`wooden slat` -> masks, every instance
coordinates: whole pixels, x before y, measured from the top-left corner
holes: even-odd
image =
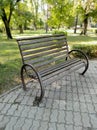
[[[46,47],[56,45],[57,46],[61,44],[59,43],[64,43],[60,46],[67,46],[67,44],[65,40],[64,39],[62,40],[54,42],[56,41],[54,41],[50,42],[52,41],[44,42],[43,44],[43,42],[39,44],[34,44],[28,45],[25,47],[26,46],[21,47],[22,52],[23,51],[32,49],[37,48]]]
[[[58,75],[58,74],[63,72],[64,70],[64,72],[68,71],[69,73],[79,69],[80,68],[84,67],[84,64],[81,60],[80,62],[74,63],[67,66],[64,66],[64,67],[57,70],[58,71],[53,71],[53,72],[48,74],[47,76],[45,72],[45,75],[43,75],[40,73],[41,76],[43,76],[42,79],[43,81],[47,80],[46,81],[50,78],[53,78],[53,76]]]
[[[44,86],[46,86],[61,78],[63,78],[64,76],[67,76],[69,73],[71,73],[72,71],[74,72],[74,71],[77,71],[80,68],[84,67],[84,64],[79,64],[78,66],[74,67],[74,66],[71,66],[71,68],[70,68],[70,66],[68,67],[68,69],[67,68],[64,68],[60,70],[55,72],[56,72],[50,75],[49,75],[49,77],[46,77],[46,78],[44,77],[42,78],[42,80],[44,84]],[[72,69],[71,69],[72,68]],[[66,70],[67,69],[67,70]]]
[[[36,64],[34,63],[38,64],[40,62],[44,62],[50,59],[52,58],[50,57],[54,57],[55,58],[59,56],[60,58],[65,59],[66,56],[68,55],[67,50],[65,51],[56,53],[48,55],[49,56],[46,56],[38,58],[38,57],[34,59],[26,61],[24,62],[30,64]]]
[[[69,61],[63,62],[60,64],[53,66],[52,68],[50,67],[44,70],[39,72],[43,77],[44,74],[44,76],[49,74],[50,73],[57,71],[63,68],[71,65],[76,63],[80,63],[80,59],[73,59],[75,60],[71,60]]]
[[[18,42],[20,46],[25,45],[38,43],[51,41],[56,40],[60,40],[65,39],[65,36],[62,36],[58,37],[51,37],[41,38],[41,36],[38,40],[38,36],[36,39],[27,39],[25,43],[25,39],[24,41],[19,41],[18,39]]]
[[[22,53],[23,55],[23,56],[31,54],[34,54],[46,51],[51,49],[55,49],[57,47],[55,46],[50,46],[46,48],[36,49],[37,50],[27,51]]]
[[[22,37],[15,39],[18,41],[24,41],[25,39],[25,41],[29,39],[30,40],[34,39],[32,40],[39,39],[49,37],[56,37],[65,36],[64,34],[55,34],[53,35],[43,35],[32,37],[33,36],[29,37]],[[65,38],[66,38],[67,37],[65,37]]]
[[[28,56],[24,57],[23,56],[24,60],[34,59],[32,58],[40,57],[46,55],[47,56],[52,53],[58,53],[60,51],[64,51],[64,48],[59,48],[61,49],[50,50],[52,51],[43,52],[36,54],[31,55],[33,56]]]
[[[60,60],[60,58],[63,58],[63,57],[58,57],[56,58],[55,58],[48,60],[44,62],[40,62],[40,63],[33,65],[37,68],[38,67],[42,67],[42,66],[46,67],[46,65],[48,65],[52,63],[54,64],[56,62]],[[65,61],[66,56],[64,56],[64,60]],[[52,68],[52,65],[51,66]],[[63,60],[63,59],[62,59],[62,60]]]

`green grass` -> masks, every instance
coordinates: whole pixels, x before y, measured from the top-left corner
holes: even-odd
[[[11,40],[7,40],[5,34],[0,34],[0,93],[2,93],[12,88],[21,83],[20,78],[20,69],[22,64],[21,59],[21,58],[18,47],[17,43],[15,39]],[[97,45],[97,37],[93,36],[95,37],[87,36],[67,36],[68,42],[70,46],[74,44],[79,44],[83,43],[88,44],[96,43]],[[14,38],[22,36],[31,36],[36,35],[45,34],[45,31],[38,30],[40,31],[25,31],[25,33],[23,34],[19,34],[19,31],[13,31],[12,33]]]
[[[67,41],[68,39],[69,44],[78,44],[83,43],[88,44],[88,42],[91,42],[91,44],[95,42],[97,43],[97,36],[83,36],[77,35],[79,36],[67,36]]]
[[[8,90],[14,86],[20,83],[20,74],[19,74],[20,72],[21,60],[17,44],[15,40],[8,40],[4,38],[3,37],[0,41],[0,93],[4,92],[4,91]]]

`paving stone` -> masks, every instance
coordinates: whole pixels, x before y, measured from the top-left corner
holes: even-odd
[[[12,129],[17,130],[22,130],[22,127],[25,122],[25,118],[18,118],[17,122],[16,123],[13,127],[15,127]]]
[[[51,112],[50,118],[50,122],[57,122],[58,118],[58,110],[56,109],[52,109]]]
[[[10,110],[9,108],[6,114],[7,115],[13,115],[15,111],[16,110],[18,105],[17,104],[13,104],[10,108]]]
[[[4,116],[4,117],[0,123],[0,130],[5,130],[6,126],[10,120],[10,117],[8,116]]]
[[[49,123],[49,127],[48,130],[57,130],[57,128],[56,123]]]
[[[9,122],[6,126],[5,130],[13,130],[15,128],[13,128],[17,121],[18,117],[11,117],[10,121]]]
[[[60,98],[61,100],[65,100],[66,98],[66,93],[63,91],[61,91],[60,94]]]
[[[66,110],[71,110],[72,112],[73,108],[73,102],[71,101],[67,101],[66,106]]]
[[[59,100],[54,100],[52,106],[53,109],[58,109],[59,107]]]
[[[85,102],[85,99],[84,94],[79,94],[79,101],[81,102]]]
[[[83,87],[78,87],[78,92],[79,94],[83,94],[84,92]]]
[[[49,95],[48,95],[50,99],[53,99],[54,97],[54,93],[55,95],[54,91],[49,91]]]
[[[27,102],[26,105],[33,106],[33,104],[34,98],[30,97],[29,97]]]
[[[75,112],[73,113],[74,115],[74,122],[75,126],[82,126],[81,115],[81,113],[79,112]]]
[[[45,95],[43,96],[48,97],[49,93],[49,91],[47,90],[45,90]]]
[[[74,130],[84,130],[82,127],[78,126],[74,126]]]
[[[13,94],[9,101],[7,102],[10,103],[14,103],[18,96],[17,94]]]
[[[72,93],[72,87],[70,86],[67,87],[67,92]]]
[[[75,112],[79,112],[80,110],[80,106],[79,102],[73,102],[73,111]]]
[[[23,105],[27,104],[28,100],[29,100],[29,96],[24,96],[24,97],[21,103]]]
[[[31,107],[29,112],[28,113],[28,118],[33,118],[34,119],[36,114],[38,110],[38,108],[36,107]]]
[[[33,124],[30,128],[30,130],[39,130],[40,126],[40,121],[38,119],[37,121],[35,120],[34,119]]]
[[[91,96],[93,103],[97,103],[97,96],[95,95],[91,95]]]
[[[73,125],[66,125],[66,130],[73,130]]]
[[[51,99],[47,99],[46,108],[51,108],[53,103],[53,100]]]
[[[0,102],[3,102],[4,98],[5,97],[1,97],[0,100]]]
[[[54,97],[54,99],[59,100],[60,98],[60,91],[55,90]]]
[[[59,103],[59,109],[62,110],[66,110],[66,101],[62,100],[60,100]]]
[[[0,111],[4,108],[5,104],[6,103],[0,103]]]
[[[15,101],[13,102],[19,104],[20,104],[24,97],[25,96],[19,95]]]
[[[94,104],[94,108],[97,114],[97,104]]]
[[[90,90],[89,92],[89,88],[83,87],[84,94],[89,94]]]
[[[73,112],[71,111],[66,111],[66,124],[73,124],[74,123],[73,120]]]
[[[73,100],[73,96],[72,93],[67,93],[67,99],[66,97],[67,101],[69,101],[67,100],[72,101]]]
[[[22,127],[22,130],[29,130],[31,128],[33,120],[32,122],[32,119],[26,119]]]
[[[14,113],[14,116],[21,116],[22,111],[24,110],[24,106],[23,105],[19,105],[18,107],[17,105],[17,108]]]
[[[30,110],[30,107],[28,106],[24,106],[24,108],[21,114],[21,117],[28,117],[28,114]]]
[[[3,120],[4,116],[5,115],[0,115],[0,122]]]
[[[96,94],[94,89],[92,88],[89,89],[90,93],[91,94]]]
[[[90,121],[88,113],[81,113],[83,126],[86,127],[91,127]]]
[[[87,103],[88,111],[90,113],[95,113],[94,105],[91,103]]]
[[[41,120],[43,117],[44,112],[44,108],[38,108],[37,111],[35,118],[37,120]]]
[[[58,113],[58,123],[65,123],[67,121],[65,119],[66,115],[64,110],[59,110]]]
[[[97,113],[93,114],[88,115],[90,116],[91,123],[94,129],[95,127],[97,130]]]
[[[88,109],[86,103],[82,103],[81,101],[80,106],[81,113],[82,112],[88,112]]]
[[[7,94],[3,101],[4,102],[8,102],[12,97],[13,93],[9,93],[8,96]]]
[[[85,95],[85,99],[87,103],[92,103],[92,99],[90,95]]]
[[[57,124],[57,130],[66,130],[65,127],[65,125],[61,123],[62,124]]]
[[[76,93],[71,94],[73,95],[73,101],[79,101],[79,97],[77,93],[75,94]]]
[[[49,121],[50,119],[50,114],[51,110],[49,109],[45,109],[43,115],[43,121]]]
[[[9,109],[11,106],[11,104],[6,104],[1,112],[2,114],[6,114]]]
[[[48,130],[48,122],[41,122],[39,130]]]

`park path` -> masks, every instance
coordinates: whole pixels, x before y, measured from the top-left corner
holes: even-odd
[[[45,98],[44,96],[42,103],[38,106],[40,107],[36,107],[32,105],[34,93],[31,88],[26,92],[23,91],[21,87],[18,88],[8,93],[3,94],[0,98],[0,130],[97,130],[97,61],[93,59],[90,63],[89,68],[85,75],[86,76],[82,76],[77,73],[73,73],[55,82],[47,87],[45,91]]]

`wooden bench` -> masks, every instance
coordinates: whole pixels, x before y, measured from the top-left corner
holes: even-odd
[[[82,68],[81,73],[83,76],[86,71],[87,71],[89,64],[88,57],[80,50],[73,50],[69,51],[69,49],[66,38],[65,36],[61,34],[62,35],[55,34],[57,35],[48,35],[32,37],[22,38],[18,38],[17,40],[19,47],[22,59],[23,65],[21,68],[21,78],[23,86],[23,89],[26,90],[26,80],[28,79],[25,79],[24,74],[25,72],[27,75],[27,76],[35,80],[39,81],[40,87],[40,91],[41,89],[40,95],[36,96],[34,101],[33,104],[35,105],[39,105],[44,95],[44,91],[45,89],[44,87],[58,79],[69,73],[80,69],[81,68]],[[74,58],[75,53],[77,53],[76,55],[80,56],[82,58]]]

